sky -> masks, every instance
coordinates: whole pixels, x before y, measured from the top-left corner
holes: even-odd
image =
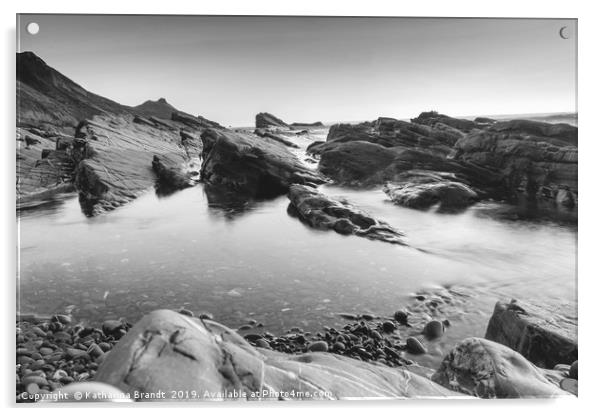
[[[18,51],[33,51],[48,64],[90,91],[127,105],[137,105],[149,99],[165,98],[178,109],[214,120],[226,126],[251,126],[256,113],[268,111],[288,122],[341,121],[370,120],[382,116],[400,118],[416,117],[421,111],[435,110],[453,116],[534,113],[576,111],[577,20],[542,19],[358,18],[310,17],[36,15],[21,15],[18,24]],[[40,33],[31,36],[24,28],[31,22],[39,23]],[[569,39],[563,39],[558,32],[564,26]]]

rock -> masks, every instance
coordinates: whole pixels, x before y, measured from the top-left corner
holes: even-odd
[[[189,173],[186,169],[186,164],[182,163],[182,159],[179,157],[175,159],[167,155],[154,155],[152,161],[152,169],[156,174],[158,179],[157,183],[157,187],[169,191],[184,189],[188,187],[192,186]]]
[[[311,343],[310,343],[307,349],[308,351],[315,352],[327,352],[328,350],[328,344],[324,341],[316,341]]]
[[[262,338],[255,341],[255,346],[261,348],[269,349],[271,348],[270,345],[265,339]]]
[[[120,330],[124,328],[124,325],[122,321],[118,320],[108,320],[103,322],[102,326],[102,330],[104,334],[110,336],[114,336],[118,335]]]
[[[190,317],[194,316],[193,312],[190,311],[190,310],[183,308],[182,308],[177,312],[179,313],[186,316],[190,316]]]
[[[571,365],[569,371],[569,377],[574,379],[578,379],[578,361],[574,361]]]
[[[294,122],[290,124],[291,127],[300,128],[309,128],[324,127],[323,123],[319,121],[317,121],[312,123]]]
[[[373,218],[346,202],[335,200],[310,187],[301,185],[292,185],[289,190],[288,197],[290,201],[289,209],[305,223],[314,228],[323,229],[331,229],[341,234],[351,234],[370,239],[378,240],[394,244],[405,245],[402,233],[384,222]]]
[[[218,123],[207,119],[201,116],[193,116],[189,114],[179,111],[174,111],[171,115],[171,120],[177,122],[195,130],[202,130],[208,128],[222,129],[225,128]]]
[[[467,185],[456,180],[454,174],[437,173],[425,171],[411,170],[400,175],[396,178],[398,182],[392,183],[387,183],[384,188],[384,191],[394,203],[411,208],[424,209],[439,203],[439,211],[451,211],[465,208],[473,204],[479,199],[477,193]]]
[[[564,378],[560,383],[560,387],[564,390],[576,396],[578,395],[578,383],[576,379],[568,378]]]
[[[394,319],[399,323],[403,325],[407,325],[408,323],[408,314],[407,312],[402,310],[399,310],[394,313]]]
[[[470,120],[455,118],[439,113],[435,111],[431,111],[427,112],[423,112],[416,118],[411,119],[411,122],[430,126],[434,126],[440,123],[454,128],[460,130],[464,132],[469,132],[473,129],[477,127],[476,120],[474,122]]]
[[[263,198],[272,197],[286,193],[291,184],[318,184],[326,182],[322,177],[305,166],[283,145],[262,140],[256,136],[228,131],[220,131],[212,129],[204,131],[201,137],[204,144],[201,177],[204,182],[219,188],[224,188],[250,197]]]
[[[434,320],[429,322],[428,322],[424,328],[423,333],[427,338],[432,339],[438,338],[442,336],[444,331],[444,327],[441,321]]]
[[[529,199],[549,202],[571,208],[577,204],[577,163],[578,159],[577,138],[577,128],[566,124],[553,124],[523,120],[511,120],[513,121],[498,122],[483,130],[476,130],[456,142],[454,159],[499,172],[502,177],[504,190],[507,198],[515,199],[522,195]]]
[[[282,135],[276,134],[268,130],[257,128],[259,129],[255,129],[254,134],[260,137],[268,138],[275,141],[283,144],[287,146],[295,148],[299,148],[300,147],[296,144],[288,140],[284,137]]]
[[[557,386],[546,378],[544,372],[529,362],[521,355],[503,345],[481,338],[468,338],[456,345],[446,356],[437,372],[432,376],[432,380],[446,387],[459,392],[483,398],[544,398],[562,396],[566,394]]]
[[[424,354],[428,351],[427,350],[424,346],[417,338],[413,337],[408,337],[406,340],[406,348],[408,352],[419,355],[420,354]]]
[[[513,301],[506,303],[500,301],[496,303],[493,313],[489,321],[485,338],[505,345],[518,352],[539,367],[552,368],[557,364],[570,364],[577,360],[578,353],[577,334],[577,324],[576,317],[572,318],[522,302]]]
[[[396,326],[393,322],[389,321],[384,321],[382,325],[382,328],[385,333],[390,333],[395,331],[396,327]]]
[[[444,397],[458,394],[412,372],[408,367],[402,366],[395,368],[372,364],[334,354],[323,353],[285,354],[266,349],[258,351],[232,330],[211,321],[204,321],[184,316],[172,311],[163,310],[153,312],[140,320],[117,345],[98,370],[95,381],[106,383],[128,394],[178,390],[202,392],[200,399],[211,399],[226,400],[235,398],[233,392],[244,392],[243,400],[254,400],[253,392],[269,390],[274,392],[296,390],[307,392],[312,397],[313,393],[329,391],[334,399],[365,397]]]
[[[273,115],[268,113],[263,112],[257,114],[255,118],[255,128],[263,128],[278,127],[289,128],[290,126],[286,123]]]
[[[62,315],[58,314],[60,315],[55,315],[53,316],[53,320],[54,320],[61,323],[62,324],[67,325],[71,324],[72,320],[70,316],[66,315]]]

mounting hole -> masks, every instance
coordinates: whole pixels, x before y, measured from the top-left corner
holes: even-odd
[[[32,35],[36,35],[39,31],[40,29],[39,24],[35,22],[30,22],[26,27],[27,32]]]

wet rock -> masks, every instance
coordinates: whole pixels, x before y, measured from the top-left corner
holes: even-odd
[[[395,331],[396,327],[396,326],[393,322],[389,321],[385,321],[382,325],[382,328],[385,333],[390,333]]]
[[[307,349],[308,351],[317,352],[327,352],[328,350],[328,344],[324,341],[318,341],[310,343]]]
[[[481,338],[468,338],[455,346],[444,359],[440,367],[431,379],[444,386],[456,391],[483,398],[541,398],[561,396],[567,394],[546,378],[545,373],[528,361],[521,355],[503,345]]]
[[[289,128],[290,126],[282,120],[271,114],[266,112],[262,112],[257,114],[255,118],[255,128],[267,128],[274,127]]]
[[[194,316],[193,312],[190,311],[190,310],[183,308],[182,308],[177,312],[179,313],[186,316],[190,316],[190,317]]]
[[[205,321],[204,326],[199,320],[181,315],[171,311],[156,311],[142,318],[118,344],[98,370],[95,380],[109,384],[125,392],[152,392],[160,390],[179,390],[218,393],[242,391],[249,395],[246,400],[252,400],[251,393],[269,388],[274,391],[289,391],[293,388],[309,392],[330,391],[333,398],[374,397],[439,397],[457,394],[404,367],[393,368],[364,362],[333,354],[311,352],[297,355],[286,354],[264,349],[259,352],[233,331],[212,321]]]
[[[108,320],[103,322],[102,326],[102,330],[105,335],[114,336],[119,336],[120,334],[120,330],[124,329],[124,325],[122,321],[118,320]]]
[[[403,234],[386,223],[382,221],[375,219],[346,202],[333,199],[308,186],[294,185],[289,188],[288,198],[291,202],[289,208],[305,223],[314,228],[323,229],[330,229],[345,235],[351,234],[366,238],[388,242],[394,244],[405,245]]]
[[[290,184],[317,184],[324,183],[325,179],[308,168],[283,145],[266,141],[253,135],[229,131],[205,130],[201,136],[204,144],[203,155],[203,162],[201,170],[201,179],[208,184],[223,189],[227,189],[249,197],[262,198],[268,198],[287,193]]]
[[[496,304],[488,325],[485,338],[505,345],[518,352],[539,367],[552,368],[557,364],[570,364],[577,360],[578,353],[577,334],[577,320],[524,302],[513,301],[506,303],[501,301]]]
[[[180,156],[174,158],[169,155],[154,155],[152,161],[152,169],[156,174],[158,179],[157,186],[162,189],[169,190],[169,191],[183,189],[192,186],[189,171],[185,168],[186,164]]]
[[[407,325],[408,323],[408,314],[406,311],[402,310],[399,310],[394,313],[394,319],[399,323],[403,325]]]
[[[408,337],[406,341],[406,347],[407,351],[413,354],[425,354],[427,351],[426,347],[416,338],[414,337]]]
[[[425,336],[429,339],[433,339],[438,338],[442,336],[444,331],[444,326],[441,321],[434,320],[429,322],[428,322],[424,328],[423,332]]]
[[[416,171],[412,170],[397,176],[397,182],[393,183],[387,183],[384,188],[384,191],[394,203],[411,208],[424,209],[439,203],[439,211],[450,211],[465,208],[477,202],[479,198],[477,193],[467,185],[457,180],[453,174],[437,173],[425,171]]]

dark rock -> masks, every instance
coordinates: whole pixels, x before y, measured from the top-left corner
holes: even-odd
[[[261,338],[255,341],[255,346],[266,349],[271,349],[270,345],[265,339]]]
[[[156,173],[158,180],[157,186],[162,189],[177,190],[186,188],[192,185],[188,171],[185,169],[185,165],[182,161],[181,157],[173,158],[168,155],[154,155],[152,161],[152,170]]]
[[[569,377],[574,379],[578,379],[578,361],[574,361],[571,365],[569,371]]]
[[[407,325],[408,323],[408,314],[407,312],[402,310],[399,310],[394,313],[394,319],[399,323],[403,325]]]
[[[328,344],[324,341],[316,341],[311,343],[310,343],[307,348],[308,351],[315,352],[327,352],[328,350]]]
[[[444,331],[444,327],[441,321],[434,320],[429,322],[428,322],[424,328],[423,333],[427,338],[432,339],[438,338],[442,336]]]
[[[513,301],[509,303],[497,302],[487,328],[485,338],[505,345],[518,352],[539,367],[552,368],[557,364],[569,364],[577,360],[578,353],[577,334],[577,326],[576,317],[574,320],[550,311],[521,302]]]
[[[473,129],[477,127],[476,122],[464,119],[453,118],[435,111],[431,111],[427,112],[423,112],[416,118],[411,119],[412,123],[425,124],[423,125],[433,126],[439,123],[446,125],[465,132],[469,132]]]
[[[439,204],[439,211],[447,211],[461,209],[473,204],[478,200],[478,194],[467,185],[456,180],[454,174],[447,174],[424,171],[412,170],[397,176],[397,182],[393,183],[387,183],[384,188],[384,191],[394,203],[411,208],[415,208],[422,209],[431,207],[432,205]]]
[[[480,124],[492,124],[498,121],[496,120],[491,118],[485,117],[476,117],[474,120],[475,123]]]
[[[289,191],[288,196],[295,213],[304,222],[313,228],[324,229],[331,229],[341,234],[352,234],[363,237],[387,242],[395,244],[405,245],[403,234],[386,223],[373,218],[348,203],[332,199],[310,187],[301,185],[292,185]]]
[[[255,136],[229,131],[207,130],[201,135],[204,144],[201,174],[202,180],[211,185],[222,188],[226,188],[241,194],[259,198],[276,196],[286,193],[290,185],[297,183],[304,184],[319,184],[325,181],[322,177],[306,167],[284,146],[278,143],[270,143]]]
[[[278,127],[289,128],[290,126],[286,123],[280,119],[271,114],[263,112],[264,113],[258,113],[255,118],[255,128],[263,128]]]
[[[432,380],[446,387],[459,392],[483,398],[541,398],[561,396],[565,394],[562,390],[547,378],[544,371],[539,369],[528,361],[524,357],[507,347],[497,343],[480,338],[468,338],[455,346],[444,359],[440,367],[432,377]]]
[[[457,394],[411,371],[411,367],[399,366],[395,368],[367,363],[334,354],[320,353],[286,354],[266,349],[258,351],[232,330],[211,321],[205,321],[205,325],[196,319],[180,315],[172,311],[156,311],[141,319],[117,345],[98,370],[94,381],[106,383],[132,395],[135,390],[139,393],[176,390],[206,392],[220,394],[243,391],[251,401],[250,393],[269,388],[275,391],[303,390],[313,396],[314,392],[329,391],[334,399],[365,397],[440,397]]]
[[[118,320],[108,320],[103,322],[102,326],[102,330],[105,335],[115,336],[119,334],[120,333],[119,331],[124,328],[124,325],[122,321]]]
[[[384,332],[389,333],[394,332],[396,328],[396,326],[393,322],[389,321],[385,321],[384,323],[383,321],[382,327]]]
[[[182,308],[177,312],[183,315],[190,316],[190,317],[194,316],[193,312],[190,311],[190,310],[183,308]]]
[[[296,144],[288,140],[284,137],[281,135],[277,134],[265,129],[264,129],[259,128],[255,129],[254,134],[260,137],[267,138],[283,144],[287,146],[295,148],[299,148],[300,147]]]
[[[406,341],[406,347],[407,351],[413,354],[423,354],[427,352],[427,350],[424,346],[417,338],[413,337],[408,337]]]

